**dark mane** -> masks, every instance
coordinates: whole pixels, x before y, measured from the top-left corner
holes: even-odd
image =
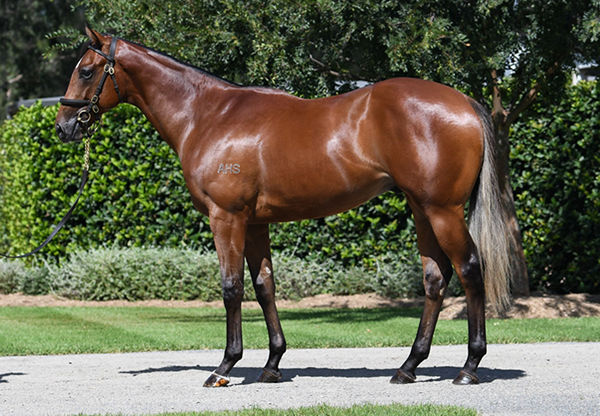
[[[180,60],[165,53],[144,45],[136,42],[117,37],[117,39],[127,42],[134,45],[138,46],[172,60],[180,64],[193,69],[200,72],[205,75],[215,79],[237,87],[242,87],[242,85],[236,83],[216,75],[206,70],[184,61]]]

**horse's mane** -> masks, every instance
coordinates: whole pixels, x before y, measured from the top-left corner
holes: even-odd
[[[202,74],[228,84],[239,87],[242,87],[242,85],[236,83],[221,77],[204,69],[179,59],[160,51],[139,43],[125,39],[117,37],[117,39],[124,41],[131,44],[145,49],[167,58],[176,62],[182,65],[193,69],[202,73]]]

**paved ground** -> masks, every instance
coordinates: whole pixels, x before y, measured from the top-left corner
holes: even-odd
[[[20,416],[122,413],[128,415],[173,411],[237,409],[247,407],[295,407],[325,403],[344,406],[356,403],[428,403],[451,404],[475,408],[485,415],[598,415],[600,404],[600,343],[546,343],[519,345],[490,345],[479,372],[482,382],[479,386],[453,386],[451,382],[466,356],[466,346],[434,346],[431,355],[418,372],[418,383],[410,385],[391,385],[387,381],[408,353],[408,348],[302,350],[288,350],[282,362],[284,382],[272,385],[254,383],[268,354],[263,350],[246,350],[243,359],[232,373],[232,384],[229,388],[207,389],[200,386],[221,357],[221,351],[199,351],[19,357],[0,357],[0,415]]]

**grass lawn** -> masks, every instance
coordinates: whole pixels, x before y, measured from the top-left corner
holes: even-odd
[[[18,355],[117,352],[160,350],[219,349],[225,347],[225,309],[201,308],[118,307],[1,307],[0,312],[0,355]],[[418,324],[420,309],[326,309],[282,310],[280,314],[289,348],[351,347],[407,346],[412,344]],[[589,318],[488,320],[488,343],[516,343],[562,341],[600,341],[600,318]],[[245,348],[268,348],[267,330],[260,310],[244,310],[243,327]],[[467,325],[465,320],[439,321],[434,340],[435,344],[465,344],[467,340]]]

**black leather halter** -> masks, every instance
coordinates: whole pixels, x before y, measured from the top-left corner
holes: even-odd
[[[100,50],[90,45],[87,48],[91,50],[105,58],[107,62],[104,67],[102,77],[94,94],[91,99],[68,99],[63,97],[59,100],[61,105],[73,107],[83,107],[78,113],[77,120],[86,131],[93,117],[98,115],[100,111],[99,100],[108,76],[110,76],[112,80],[120,102],[123,102],[116,79],[114,70],[115,60],[115,55],[118,38],[113,37],[110,46],[109,54],[107,55]]]

